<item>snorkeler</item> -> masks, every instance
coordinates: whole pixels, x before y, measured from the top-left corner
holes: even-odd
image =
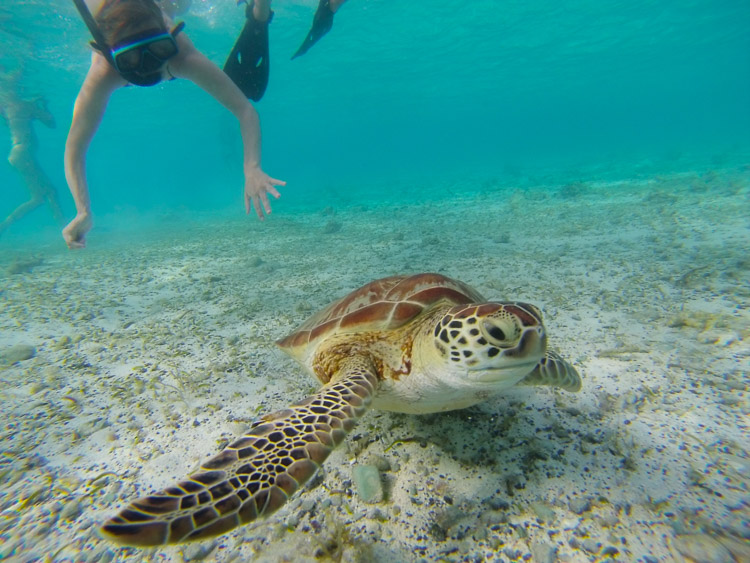
[[[268,26],[274,14],[270,9],[270,3],[250,0],[245,7],[246,22],[224,66],[224,70],[228,75],[249,99],[259,101],[265,92],[268,83],[270,67]],[[334,14],[346,0],[321,0],[315,13],[312,26],[302,44],[292,58],[296,58],[304,54],[332,28]]]
[[[6,122],[11,134],[12,146],[7,160],[20,175],[30,193],[31,198],[17,207],[0,225],[0,234],[7,230],[11,225],[46,202],[50,206],[54,219],[62,226],[65,222],[58,199],[57,191],[49,178],[41,168],[36,159],[37,140],[31,123],[36,120],[50,128],[56,128],[54,116],[49,111],[46,100],[40,96],[29,98],[21,97],[18,81],[21,74],[21,69],[13,73],[0,73],[0,114]]]
[[[260,124],[257,112],[230,78],[198,50],[182,31],[184,24],[173,26],[169,14],[175,2],[165,2],[163,9],[153,0],[89,0],[91,5],[98,4],[95,18],[84,0],[73,0],[93,37],[91,65],[76,99],[72,121],[65,148],[65,175],[76,205],[77,215],[63,230],[63,236],[69,248],[83,248],[87,232],[93,227],[88,187],[85,172],[85,154],[102,119],[109,99],[115,90],[127,85],[152,86],[165,79],[186,78],[194,82],[232,112],[239,121],[244,148],[245,204],[247,214],[253,206],[260,220],[271,211],[268,195],[281,197],[275,186],[284,186],[285,182],[270,177],[261,168]],[[256,0],[258,4],[270,5],[270,0]]]

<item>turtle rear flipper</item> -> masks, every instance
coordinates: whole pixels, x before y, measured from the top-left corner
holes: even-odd
[[[173,486],[134,502],[102,526],[103,535],[117,543],[134,546],[153,546],[202,539],[221,534],[276,511],[314,474],[335,447],[339,445],[368,407],[376,389],[378,379],[371,360],[360,357],[348,359],[337,377],[315,394],[281,411],[264,416],[242,437],[229,444],[223,451],[203,464],[199,471]]]
[[[580,390],[582,385],[582,381],[580,376],[575,368],[558,354],[552,351],[547,351],[544,358],[542,359],[532,372],[521,380],[519,384],[536,385],[546,385],[554,387],[558,387],[571,392],[576,392]]]

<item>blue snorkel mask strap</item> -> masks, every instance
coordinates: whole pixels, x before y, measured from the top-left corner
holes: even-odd
[[[115,67],[110,48],[84,0],[73,0],[73,1],[81,16],[84,22],[88,28],[94,40],[89,44],[103,55],[113,68]]]

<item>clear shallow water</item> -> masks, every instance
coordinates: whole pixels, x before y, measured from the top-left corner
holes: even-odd
[[[595,166],[594,176],[625,176],[645,159],[664,169],[683,169],[697,160],[725,161],[747,146],[750,120],[750,41],[743,23],[750,19],[750,6],[744,1],[640,2],[470,2],[465,6],[443,1],[399,3],[351,0],[337,16],[334,30],[302,59],[288,60],[308,28],[315,2],[275,2],[271,36],[272,73],[269,88],[258,108],[263,123],[263,161],[266,171],[289,182],[277,212],[304,200],[321,205],[330,186],[356,195],[363,178],[427,181],[433,178],[502,177],[513,183],[548,170],[580,176]],[[175,82],[148,89],[131,88],[116,93],[89,154],[89,173],[95,214],[131,204],[139,209],[177,204],[195,208],[241,206],[241,147],[234,118],[190,83]],[[88,34],[70,1],[32,2],[0,8],[2,64],[13,69],[23,54],[27,91],[46,95],[59,124],[56,132],[37,127],[41,142],[40,159],[57,184],[71,213],[60,162],[73,101],[88,65]],[[198,1],[184,18],[191,39],[221,65],[241,25],[241,8]],[[24,195],[10,167],[1,166],[2,185],[11,187],[1,204],[3,211]],[[0,151],[8,150],[7,138],[0,134]]]
[[[117,92],[89,154],[89,175],[96,223],[86,252],[68,254],[46,208],[36,211],[0,239],[0,351],[20,343],[36,347],[35,357],[2,368],[2,402],[12,421],[3,427],[1,557],[55,555],[72,561],[155,556],[114,549],[98,539],[94,527],[126,501],[182,475],[259,408],[276,409],[304,396],[314,385],[272,345],[317,308],[377,276],[433,269],[464,279],[489,297],[525,299],[543,308],[557,348],[585,374],[584,390],[574,397],[543,392],[499,399],[472,411],[424,419],[372,413],[349,445],[335,453],[318,487],[296,498],[277,519],[213,542],[210,559],[314,557],[313,544],[340,533],[342,522],[352,530],[350,551],[375,549],[375,560],[410,560],[417,545],[427,559],[514,556],[553,546],[568,562],[596,558],[590,541],[618,549],[622,560],[682,561],[676,540],[709,543],[706,536],[747,539],[747,370],[747,213],[750,112],[750,6],[745,2],[467,2],[349,2],[337,16],[333,31],[300,60],[288,61],[308,28],[316,2],[277,2],[271,31],[272,75],[266,98],[257,105],[263,124],[265,170],[289,183],[266,224],[243,216],[240,142],[234,118],[194,86],[183,82]],[[59,128],[51,131],[37,125],[40,162],[57,186],[67,213],[73,213],[60,162],[73,101],[88,64],[87,33],[71,4],[61,0],[0,7],[0,63],[12,69],[24,54],[26,93],[47,95]],[[221,64],[242,23],[240,8],[197,1],[185,20],[194,43]],[[383,479],[393,488],[380,516],[347,493],[344,505],[322,508],[329,491],[351,487],[350,462],[368,462],[379,454],[394,464]],[[0,215],[24,200],[25,190],[8,164],[0,163]],[[165,561],[198,558],[200,549],[158,551]],[[175,400],[158,381],[190,390],[187,401]],[[380,545],[365,538],[375,529],[393,537]],[[11,147],[0,124],[0,153]],[[426,435],[426,447],[407,439]],[[393,439],[407,442],[386,451]]]

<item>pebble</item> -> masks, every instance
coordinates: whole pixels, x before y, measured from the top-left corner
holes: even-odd
[[[619,522],[618,517],[614,514],[605,514],[599,517],[598,520],[599,523],[602,527],[609,528],[616,526]]]
[[[378,522],[370,520],[365,520],[361,525],[360,530],[364,535],[373,537],[374,538],[380,538],[381,534],[381,526]]]
[[[375,455],[370,457],[369,461],[373,465],[381,472],[387,472],[391,470],[391,464],[388,458],[380,455]]]
[[[495,510],[507,510],[510,508],[510,504],[505,500],[501,498],[495,497],[489,497],[482,502],[485,503],[489,506],[490,509]]]
[[[467,516],[467,514],[455,506],[447,506],[444,510],[440,511],[435,514],[435,521],[443,530],[448,530],[461,520]]]
[[[590,553],[594,554],[598,553],[601,549],[601,544],[592,538],[587,538],[581,543],[581,547],[586,551]]]
[[[516,560],[522,555],[521,551],[510,547],[506,547],[503,551],[503,554],[511,560],[511,561]]]
[[[538,519],[544,522],[550,523],[556,521],[556,516],[554,511],[546,504],[542,502],[532,502],[530,506],[532,510]]]
[[[80,503],[76,498],[66,503],[59,516],[63,521],[73,521],[77,519],[81,514],[83,510]]]
[[[557,556],[557,548],[554,546],[542,541],[536,540],[532,542],[531,547],[532,560],[536,563],[555,563]]]
[[[378,508],[372,508],[368,513],[367,517],[374,520],[381,521],[387,521],[388,517]]]
[[[581,497],[577,497],[570,500],[568,505],[570,510],[576,514],[582,514],[589,511],[591,508],[591,501],[587,498]]]
[[[57,350],[62,350],[67,348],[72,345],[72,340],[70,336],[65,335],[57,340],[55,340],[52,346],[52,349]]]
[[[216,540],[209,543],[201,543],[191,544],[182,549],[182,553],[185,561],[199,561],[204,559],[214,550],[217,545]]]
[[[307,498],[302,501],[300,505],[299,509],[301,513],[310,512],[313,508],[315,504],[315,500],[311,499],[312,498]]]
[[[379,471],[377,467],[373,465],[361,465],[354,468],[352,474],[355,487],[358,494],[363,501],[371,504],[383,501],[383,490]]]
[[[365,509],[360,509],[352,513],[352,518],[350,519],[354,522],[358,521],[366,517],[367,513]]]
[[[688,557],[697,563],[733,563],[733,559],[730,553],[721,543],[709,536],[704,534],[692,534],[688,535],[678,536],[674,539],[673,544],[677,551],[684,556]]]
[[[275,525],[271,527],[271,532],[269,535],[271,541],[277,541],[281,539],[287,532],[287,528],[285,524],[281,523]]]
[[[36,348],[33,346],[25,344],[18,344],[9,348],[3,355],[3,359],[6,363],[11,364],[27,360],[33,358],[36,353]]]

